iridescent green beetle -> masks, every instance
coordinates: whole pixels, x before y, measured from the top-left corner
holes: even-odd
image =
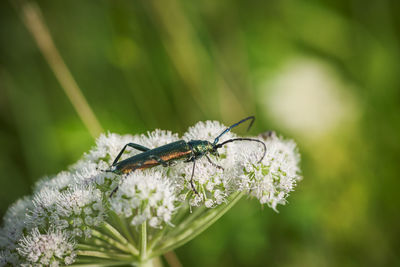
[[[247,130],[249,130],[255,119],[254,115],[249,117],[245,118],[227,128],[211,142],[204,140],[191,140],[187,142],[183,140],[176,141],[153,149],[151,149],[135,143],[129,143],[124,146],[115,159],[110,168],[106,171],[121,175],[129,173],[139,169],[145,169],[160,165],[166,167],[171,165],[178,160],[181,160],[185,162],[193,162],[193,167],[190,182],[192,188],[195,193],[198,194],[194,186],[193,181],[196,160],[204,156],[207,158],[210,163],[218,168],[223,169],[222,167],[212,162],[207,154],[211,154],[215,156],[219,156],[217,149],[228,143],[236,141],[251,141],[261,143],[263,146],[264,152],[262,157],[259,161],[260,163],[265,156],[266,152],[266,144],[260,140],[251,138],[236,138],[230,139],[218,144],[220,137],[227,133],[233,128],[248,120],[251,120],[250,124]],[[128,146],[143,152],[126,159],[118,162],[123,153]],[[111,192],[110,197],[118,190],[118,186]]]

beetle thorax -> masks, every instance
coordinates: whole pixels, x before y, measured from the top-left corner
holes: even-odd
[[[203,156],[205,154],[212,152],[214,149],[213,145],[209,141],[199,140],[192,140],[188,142],[196,158]]]

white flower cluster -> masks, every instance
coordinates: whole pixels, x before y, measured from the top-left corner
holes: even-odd
[[[220,204],[224,202],[227,196],[236,189],[231,187],[233,186],[232,179],[235,174],[231,172],[231,166],[234,164],[230,156],[236,153],[233,146],[226,146],[218,150],[220,157],[215,157],[209,156],[214,164],[212,164],[204,157],[196,161],[195,172],[193,179],[198,195],[192,193],[192,188],[190,187],[185,191],[181,192],[181,199],[185,199],[188,195],[189,192],[191,197],[189,204],[193,206],[199,206],[204,202],[205,205],[210,208]],[[227,127],[216,121],[198,122],[195,126],[189,128],[189,130],[184,134],[183,139],[187,141],[194,140],[206,140],[212,142]],[[193,165],[191,164],[186,164],[177,170],[178,172],[178,176],[184,177],[186,187],[190,186],[189,182],[191,177]],[[229,132],[221,137],[220,142],[236,137],[235,133]],[[218,166],[223,168],[216,167]]]
[[[0,266],[9,265],[46,265],[54,266],[74,263],[76,257],[75,248],[80,241],[90,239],[94,230],[98,230],[108,220],[107,214],[112,211],[135,228],[146,221],[149,226],[156,230],[172,224],[172,219],[177,210],[186,205],[193,206],[205,205],[208,209],[225,203],[232,193],[240,191],[255,197],[263,204],[267,204],[275,210],[278,204],[285,204],[285,199],[300,179],[299,172],[299,158],[294,141],[286,141],[271,134],[254,138],[263,141],[267,147],[265,158],[262,143],[247,141],[239,141],[231,142],[218,149],[219,156],[208,155],[196,160],[193,179],[194,191],[191,184],[193,163],[180,161],[167,167],[160,165],[149,169],[134,171],[125,176],[103,171],[109,169],[115,158],[127,143],[136,143],[151,149],[179,140],[179,136],[168,131],[156,130],[146,135],[119,135],[111,133],[99,137],[94,148],[68,170],[51,177],[44,178],[35,185],[33,196],[23,198],[11,206],[4,218],[4,222],[0,233]],[[181,137],[184,141],[197,140],[211,141],[227,128],[218,122],[198,122]],[[143,152],[128,147],[121,157],[121,160]],[[228,132],[221,137],[219,143],[237,137],[234,133]],[[118,190],[110,198],[110,194],[117,186]]]
[[[297,181],[301,180],[299,165],[300,158],[297,152],[296,144],[291,140],[284,140],[276,136],[274,132],[268,132],[267,135],[260,136],[266,145],[267,149],[266,154],[260,164],[255,164],[257,156],[260,152],[260,149],[249,147],[245,149],[247,153],[238,154],[244,168],[243,172],[238,180],[240,190],[247,190],[249,194],[258,198],[261,204],[267,204],[276,211],[277,205],[286,203],[286,198],[291,191],[293,191]]]
[[[75,245],[64,232],[50,228],[47,233],[41,234],[37,228],[33,228],[30,233],[19,241],[17,250],[20,255],[25,258],[26,262],[20,265],[29,266],[35,264],[43,266],[59,266],[60,262],[66,265],[73,263],[76,256],[74,250]]]
[[[42,228],[46,228],[51,225],[56,226],[60,229],[65,230],[71,234],[79,237],[83,236],[87,237],[91,237],[91,226],[97,227],[104,221],[105,213],[105,208],[102,202],[102,194],[100,190],[96,189],[89,185],[75,185],[75,186],[62,192],[46,188],[38,192],[33,199],[33,208],[28,212],[26,220],[28,225],[37,226]]]
[[[176,199],[171,181],[163,178],[163,173],[157,171],[153,172],[144,171],[144,173],[133,172],[127,176],[122,186],[110,200],[111,207],[118,215],[126,218],[130,218],[131,225],[137,226],[141,224],[145,221],[148,221],[150,226],[154,228],[161,227],[161,222],[169,223],[175,208]]]
[[[32,200],[28,197],[24,197],[13,204],[8,210],[3,219],[3,226],[0,233],[0,266],[8,265],[17,266],[20,261],[19,256],[16,249],[18,245],[18,241],[23,237],[23,234],[26,229],[24,219],[26,215],[26,211],[32,207]]]
[[[73,263],[76,255],[74,251],[76,240],[80,238],[90,238],[92,229],[100,225],[106,217],[106,212],[101,191],[91,185],[79,184],[74,183],[73,174],[67,175],[65,171],[53,179],[47,179],[35,186],[36,191],[32,198],[26,197],[11,206],[4,219],[4,223],[0,233],[0,266],[8,265],[37,266],[55,266]],[[62,179],[67,179],[68,176],[70,184],[61,186],[53,182]]]

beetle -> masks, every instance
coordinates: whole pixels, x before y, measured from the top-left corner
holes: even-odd
[[[222,167],[212,162],[208,155],[209,154],[216,156],[220,156],[219,155],[217,150],[228,143],[238,141],[251,141],[261,143],[264,150],[262,158],[257,163],[261,162],[266,153],[266,144],[260,140],[251,138],[236,138],[230,139],[218,144],[220,138],[232,129],[246,121],[251,120],[247,130],[250,129],[255,119],[255,116],[249,116],[230,126],[217,136],[212,143],[206,140],[191,140],[187,142],[183,140],[176,141],[153,149],[150,149],[139,144],[133,143],[129,143],[124,146],[115,159],[110,168],[105,172],[111,172],[120,175],[127,174],[136,170],[145,169],[160,165],[166,167],[170,166],[175,162],[179,160],[186,162],[193,162],[192,172],[190,182],[193,191],[198,195],[198,193],[194,186],[193,181],[196,160],[204,156],[205,156],[212,165],[220,169],[224,169]],[[142,152],[138,154],[121,161],[118,161],[128,146]],[[118,186],[111,192],[110,197],[118,190]]]

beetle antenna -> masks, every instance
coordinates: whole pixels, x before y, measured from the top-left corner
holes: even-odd
[[[260,140],[251,138],[233,138],[235,139],[230,139],[226,141],[222,142],[222,143],[215,146],[216,149],[220,148],[224,145],[231,142],[240,141],[251,141],[261,143],[263,146],[264,151],[263,155],[259,161],[256,163],[260,163],[264,158],[266,154],[266,146],[264,142]]]
[[[226,129],[219,135],[215,138],[213,143],[214,147],[219,141],[219,138],[228,132],[233,128],[237,126],[246,121],[251,119],[251,121],[247,129],[248,132],[249,130],[253,124],[255,120],[255,116],[250,116],[246,118],[245,118],[238,122],[232,125]]]

